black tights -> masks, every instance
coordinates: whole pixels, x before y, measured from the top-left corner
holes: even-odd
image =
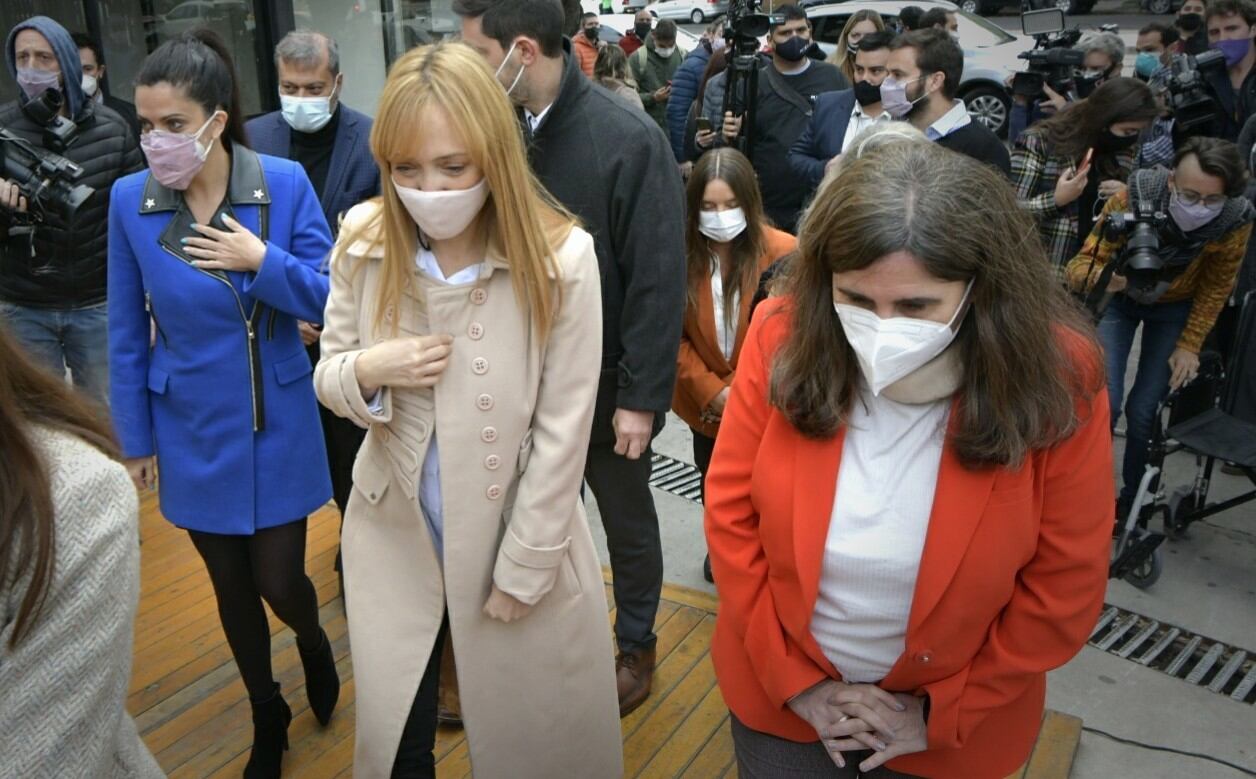
[[[316,590],[304,570],[307,519],[303,519],[280,526],[259,530],[252,536],[226,535],[189,531],[192,542],[205,562],[215,593],[222,626],[251,700],[258,702],[271,698],[274,688],[271,661],[270,629],[262,602],[263,597],[278,618],[294,630],[300,647],[316,649],[321,640]]]

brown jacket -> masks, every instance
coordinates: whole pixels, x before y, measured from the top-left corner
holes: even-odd
[[[756,288],[753,283],[740,291],[740,310],[737,322],[736,341],[731,360],[725,358],[717,341],[713,299],[709,276],[699,280],[696,311],[691,305],[686,311],[681,342],[677,360],[678,373],[673,400],[673,411],[694,430],[714,439],[719,423],[702,422],[702,414],[721,391],[732,384],[744,336],[749,320],[750,304]],[[760,258],[755,279],[775,261],[795,249],[797,241],[794,236],[773,228],[765,227],[765,252]]]
[[[331,286],[314,385],[323,405],[369,430],[354,465],[354,486],[344,522],[342,544],[349,630],[353,650],[357,719],[354,777],[389,777],[405,721],[446,610],[456,655],[463,716],[475,775],[482,779],[544,779],[567,776],[614,779],[622,774],[622,751],[612,652],[600,566],[579,495],[599,378],[601,337],[600,282],[592,238],[575,228],[559,250],[561,307],[544,345],[514,294],[508,261],[489,253],[487,270],[472,284],[442,286],[415,270],[405,279],[399,306],[385,312],[382,333],[373,328],[383,249],[358,240],[331,264]],[[452,333],[454,350],[436,387],[428,389],[384,388],[381,414],[373,414],[356,381],[355,363],[362,351],[389,337],[395,322],[399,336]],[[439,561],[416,496],[431,437],[439,437],[444,537],[444,559]],[[493,584],[535,608],[523,619],[507,625],[487,617],[482,610]],[[379,209],[372,200],[347,213],[341,240]]]

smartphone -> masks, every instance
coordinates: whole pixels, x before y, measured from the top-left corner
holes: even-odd
[[[1091,164],[1094,154],[1094,148],[1088,148],[1083,158],[1078,170],[1084,169]]]
[[[713,132],[713,126],[711,120],[704,116],[696,118],[696,129],[700,132]]]

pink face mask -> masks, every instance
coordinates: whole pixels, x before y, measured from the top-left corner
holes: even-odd
[[[152,174],[160,183],[170,189],[184,191],[204,165],[213,143],[202,145],[199,138],[216,116],[215,111],[197,132],[190,134],[153,130],[141,135],[140,144]]]

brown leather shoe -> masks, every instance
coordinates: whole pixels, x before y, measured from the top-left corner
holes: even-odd
[[[617,690],[621,717],[628,715],[642,704],[650,694],[656,657],[654,647],[646,650],[630,651],[621,651],[616,660],[616,668]]]
[[[438,697],[437,720],[439,724],[448,726],[459,727],[463,725],[460,708],[460,698],[456,670],[455,658],[450,641],[447,637],[445,642],[441,660],[440,678],[438,690]]]

